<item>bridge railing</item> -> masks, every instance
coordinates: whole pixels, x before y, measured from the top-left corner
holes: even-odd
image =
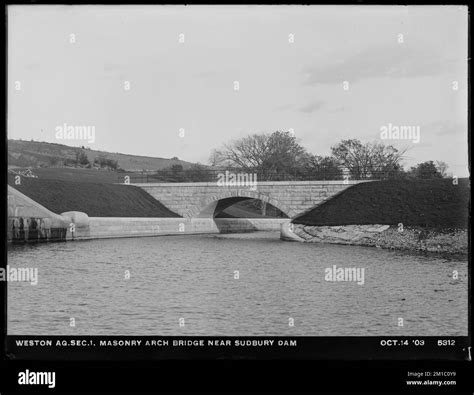
[[[324,181],[351,180],[377,180],[399,178],[401,177],[388,171],[382,171],[355,176],[341,170],[333,169],[326,171],[324,169],[319,171],[301,170],[290,172],[286,172],[239,169],[233,169],[202,169],[176,170],[140,171],[136,172],[124,171],[117,173],[117,183],[125,183],[127,179],[129,183],[168,183],[201,182],[217,182],[220,180],[229,180],[233,174],[240,177],[245,177],[252,182],[275,181],[316,181],[320,180]]]

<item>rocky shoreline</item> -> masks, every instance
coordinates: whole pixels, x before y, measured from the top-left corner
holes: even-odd
[[[468,255],[468,229],[438,229],[419,227],[406,227],[390,225],[356,225],[334,226],[312,226],[297,224],[289,224],[287,231],[282,228],[281,238],[285,240],[322,243],[367,246],[386,249],[420,252],[438,253],[442,255]]]

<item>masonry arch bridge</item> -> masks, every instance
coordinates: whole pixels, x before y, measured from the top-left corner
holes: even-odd
[[[240,201],[248,199],[258,199],[268,203],[277,208],[290,218],[302,213],[331,198],[349,187],[362,181],[270,181],[260,182],[254,186],[221,186],[216,183],[201,182],[191,183],[155,183],[133,184],[143,189],[171,210],[186,218],[212,218],[226,208]]]

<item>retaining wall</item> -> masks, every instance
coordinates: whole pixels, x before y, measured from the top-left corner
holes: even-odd
[[[7,222],[7,242],[40,241],[54,241],[66,239],[68,219],[49,210],[12,187],[8,184],[7,195],[7,209],[8,213]]]
[[[108,238],[125,237],[159,236],[170,235],[197,234],[240,233],[242,232],[263,231],[278,231],[283,222],[288,222],[288,219],[227,219],[193,218],[189,219],[181,218],[115,218],[89,217],[89,232],[82,234],[76,234],[74,238],[79,239]]]

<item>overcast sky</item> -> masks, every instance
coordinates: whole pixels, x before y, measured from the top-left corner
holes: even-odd
[[[381,126],[420,126],[420,142],[385,140],[386,144],[410,147],[405,166],[428,160],[442,160],[448,163],[449,171],[460,176],[468,175],[467,138],[467,8],[456,6],[77,6],[9,6],[8,14],[8,137],[86,146],[109,151],[180,159],[207,164],[211,150],[229,141],[249,134],[292,129],[302,145],[314,154],[329,155],[331,146],[343,139],[357,138],[363,141],[380,141]],[[76,126],[95,126],[95,142],[57,141],[55,127],[65,124]],[[234,90],[234,81],[239,81],[239,90]],[[184,128],[184,137],[180,137],[180,128]],[[178,42],[184,33],[184,43]],[[345,91],[344,81],[350,83]]]

